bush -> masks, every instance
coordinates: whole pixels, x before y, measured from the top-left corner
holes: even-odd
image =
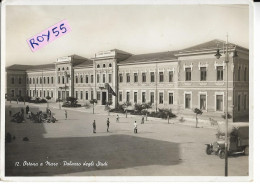
[[[116,107],[118,108],[111,109],[108,111],[112,112],[121,113],[125,113],[124,106],[123,104],[120,104]]]
[[[63,107],[73,107],[71,108],[77,107],[81,107],[81,104],[69,104],[65,102],[62,106]]]
[[[148,115],[148,116],[160,118],[165,119],[167,119],[168,117],[169,114],[169,118],[174,118],[176,117],[176,115],[172,113],[170,109],[157,109],[160,111],[156,112],[152,112],[149,114]]]
[[[63,102],[63,100],[59,98],[58,99],[57,97],[56,102]]]
[[[36,100],[30,100],[29,103],[47,103],[47,100],[45,99],[41,99],[38,97],[36,98],[34,99]]]
[[[65,102],[63,103],[62,107],[81,107],[81,104],[76,104],[78,103],[77,98],[71,97],[67,97]]]
[[[221,117],[224,119],[226,119],[226,114],[225,112]],[[232,118],[232,114],[231,116],[229,112],[228,114],[228,117],[227,118],[230,119]]]

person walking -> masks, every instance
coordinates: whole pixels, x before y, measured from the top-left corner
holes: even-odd
[[[117,114],[116,121],[118,124],[119,120],[119,115]]]
[[[144,124],[144,115],[142,115],[141,124]]]
[[[135,120],[134,125],[134,133],[137,133],[137,124]]]
[[[93,133],[96,133],[96,124],[94,119],[93,126]]]
[[[65,118],[67,121],[67,111],[65,109]]]
[[[26,109],[26,114],[28,114],[29,110],[29,106],[27,104]]]
[[[109,118],[107,118],[107,132],[109,132],[109,125],[110,123]]]

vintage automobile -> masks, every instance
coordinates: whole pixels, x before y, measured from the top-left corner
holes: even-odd
[[[227,154],[230,155],[238,153],[243,153],[246,155],[250,154],[249,153],[249,124],[247,123],[233,123],[229,125],[228,130],[228,148]],[[217,154],[221,159],[225,158],[225,125],[224,123],[218,125],[218,131],[216,135],[217,139],[218,140],[210,144],[206,144],[206,154],[211,155],[213,152],[216,156]]]

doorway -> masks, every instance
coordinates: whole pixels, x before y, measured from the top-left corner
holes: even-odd
[[[107,97],[106,92],[102,92],[102,105],[106,105],[106,99]]]

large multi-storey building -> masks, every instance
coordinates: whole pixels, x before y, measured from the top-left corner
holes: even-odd
[[[53,64],[30,66],[32,65],[13,65],[6,68],[7,80],[7,84],[6,93],[12,96],[27,96],[44,98],[49,95],[53,100],[63,99],[69,96],[76,97],[80,103],[84,103],[91,99],[97,99],[99,105],[105,105],[107,101],[112,101],[112,107],[128,101],[134,104],[151,102],[154,110],[160,108],[167,108],[178,114],[192,114],[192,108],[201,108],[205,115],[216,117],[221,117],[225,111],[226,71],[226,65],[224,56],[223,41],[216,40],[215,40],[181,50],[147,54],[135,55],[116,49],[95,54],[94,58],[89,59],[75,55],[65,57],[61,57]],[[249,50],[234,44],[229,44],[228,83],[228,111],[232,116],[234,121],[249,116]],[[215,55],[218,49],[223,56],[216,60]],[[112,95],[111,91],[115,92],[116,96]]]

